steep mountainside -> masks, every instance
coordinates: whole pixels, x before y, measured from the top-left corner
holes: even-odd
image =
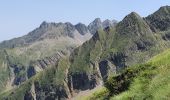
[[[96,99],[99,100],[105,99],[112,100],[130,100],[128,99],[137,100],[169,100],[170,96],[169,98],[170,90],[169,92],[170,86],[170,76],[169,78],[170,72],[170,62],[169,64],[170,58],[170,51],[169,49],[164,52],[150,59],[147,63],[138,65],[132,66],[129,68],[128,68],[120,74],[109,78],[105,84],[105,85],[107,88],[108,89],[103,89],[99,91],[98,91],[92,95],[87,97],[88,100],[92,100]]]
[[[71,54],[70,61],[71,62],[69,70],[69,75],[70,79],[69,86],[71,86],[71,92],[73,92],[79,90],[90,89],[99,84],[101,79],[106,80],[108,76],[113,74],[118,73],[123,69],[129,66],[131,66],[135,64],[140,64],[145,62],[151,58],[153,56],[163,50],[167,48],[169,48],[169,41],[163,39],[162,37],[165,33],[169,35],[169,32],[160,32],[160,34],[152,32],[152,31],[149,26],[145,21],[144,19],[134,12],[133,12],[128,15],[120,22],[117,24],[115,28],[111,28],[109,27],[104,30],[99,30],[89,41],[85,42],[82,46],[78,48]],[[87,85],[82,85],[82,84],[86,84]]]
[[[133,77],[129,78],[129,84],[130,83],[128,91],[126,91],[115,97],[111,98],[113,100],[128,100],[128,98],[140,100],[148,99],[153,100],[161,100],[166,99],[168,100],[170,97],[169,98],[170,90],[169,92],[170,86],[170,76],[169,78],[170,72],[170,62],[169,64],[170,58],[170,50],[168,50],[152,58],[148,63],[134,67],[129,69],[124,73],[123,74],[128,76],[129,77],[130,75]],[[128,82],[128,80],[125,80],[125,83]],[[129,74],[125,74],[128,73],[129,71]],[[124,80],[123,78],[122,80]]]
[[[92,37],[92,33],[91,33],[86,25],[80,23],[76,25],[72,25],[71,23],[51,23],[43,22],[40,26],[31,32],[24,36],[10,40],[0,43],[0,71],[1,69],[0,80],[1,86],[0,92],[4,92],[12,89],[20,85],[27,80],[30,80],[31,77],[44,70],[51,67],[51,66],[55,66],[59,61],[59,59],[66,57],[64,56],[69,56],[73,49],[79,46],[83,43],[88,40]],[[97,32],[97,28],[93,30]],[[115,22],[114,24],[111,25],[115,25]],[[106,25],[108,24],[107,22]]]
[[[34,73],[38,71],[42,68],[37,67],[37,65],[46,66],[48,61],[54,57],[46,58],[48,60],[39,60],[36,63],[32,62],[28,68],[29,68],[32,77],[28,80],[23,83],[18,87],[16,87],[11,90],[7,91],[3,91],[0,96],[1,98],[9,100],[12,99],[23,100],[21,99],[29,100],[31,99],[42,100],[69,99],[74,96],[81,91],[95,88],[95,87],[103,82],[107,82],[109,76],[123,73],[123,70],[131,66],[138,64],[142,64],[149,60],[152,57],[164,50],[169,48],[170,46],[169,36],[170,34],[169,26],[170,20],[168,16],[170,16],[170,7],[165,6],[160,8],[157,12],[145,18],[140,17],[137,13],[133,12],[128,15],[120,22],[114,26],[111,24],[105,25],[113,21],[107,21],[107,20],[103,22],[99,19],[97,19],[86,27],[86,26],[80,23],[74,27],[78,32],[82,32],[81,35],[85,35],[86,32],[91,32],[89,33],[94,34],[91,39],[87,41],[80,46],[73,50],[69,57],[62,56],[66,53],[62,52],[59,52],[58,56],[53,59],[59,59],[53,62],[58,62],[43,70],[36,74]],[[13,59],[16,60],[15,56],[10,57],[9,53],[13,53],[13,52],[6,50],[7,54],[7,59]],[[72,34],[67,36],[74,38],[79,36]],[[154,22],[159,22],[161,20],[161,26]],[[25,73],[21,71],[21,73],[17,76],[21,76]],[[50,35],[43,35],[40,37],[48,37]],[[26,68],[21,66],[19,69]],[[120,91],[116,91],[116,93],[120,93]],[[152,18],[151,16],[157,16]],[[27,63],[27,57],[25,61]],[[130,81],[131,77],[128,78]],[[97,32],[93,30],[98,30]],[[19,53],[15,53],[16,55]],[[10,60],[8,61],[14,61]]]

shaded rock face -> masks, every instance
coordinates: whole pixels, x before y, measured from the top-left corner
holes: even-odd
[[[166,41],[170,40],[170,32],[166,32],[168,33],[166,33],[161,37]]]
[[[14,82],[14,85],[19,85],[23,82],[27,80],[26,76],[24,74],[23,76],[19,76],[15,77],[13,84]]]
[[[105,80],[109,77],[108,76],[109,67],[107,65],[108,63],[105,59],[103,62],[102,60],[99,64],[99,68],[101,73],[101,75],[103,79],[104,80]]]
[[[94,74],[92,75],[90,75],[86,73],[75,73],[68,76],[68,87],[69,87],[71,92],[76,92],[77,90],[77,92],[81,90],[82,92],[82,90],[93,89],[98,83],[98,78],[97,80],[98,76]]]
[[[119,72],[120,71],[129,65],[126,64],[126,59],[128,59],[128,57],[125,53],[121,52],[120,53],[116,53],[113,55],[108,59],[109,61],[105,61],[107,60],[101,62],[100,61],[101,65],[105,65],[103,67],[105,66],[106,67],[108,66],[108,67],[109,68],[105,68],[106,72],[111,71],[113,73]],[[106,77],[110,75],[108,74],[106,74]],[[109,63],[110,61],[111,64],[109,65]]]
[[[122,67],[126,67],[127,66],[125,62],[126,62],[126,58],[127,56],[123,53],[116,53],[118,54],[113,54],[115,55],[111,57],[111,61],[113,62],[116,67],[117,65],[117,68],[121,68],[122,70]]]
[[[89,31],[86,25],[81,23],[80,23],[76,25],[75,26],[75,27],[78,31],[80,34],[85,35],[87,33],[89,33]]]
[[[102,22],[100,18],[96,18],[93,22],[88,25],[88,28],[92,34],[95,34],[97,32],[95,31],[99,29],[102,28]]]
[[[25,71],[25,70],[24,66],[12,65],[11,66],[10,64],[11,68],[13,68],[13,72],[15,76],[14,80],[13,81],[13,85],[19,85],[23,82],[26,81],[27,78],[25,74],[19,74],[21,73]]]
[[[65,26],[64,31],[63,33],[67,35],[65,36],[68,36],[74,38],[74,34],[76,30],[75,26],[68,22],[64,24],[66,24],[66,28]]]
[[[69,95],[69,93],[70,92],[66,91],[65,87],[61,85],[59,86],[55,86],[51,84],[50,86],[50,84],[46,85],[41,85],[37,82],[34,83],[35,87],[34,90],[35,94],[31,92],[34,92],[30,90],[31,91],[26,91],[26,92],[24,96],[24,100],[66,100],[70,97],[68,97]]]
[[[31,91],[26,91],[25,95],[24,96],[24,100],[34,100],[34,99],[31,93],[29,92]]]
[[[56,65],[61,57],[65,55],[62,55],[58,53],[52,56],[48,57],[47,57],[41,60],[39,60],[32,62],[31,63],[27,71],[27,74],[28,78],[32,77],[33,76],[37,73],[43,70],[44,69],[49,67],[50,66]]]
[[[37,82],[35,82],[35,88],[36,96],[36,100],[57,100],[55,99],[59,100],[63,99],[67,99],[69,94],[66,90],[64,86],[55,86],[51,84],[50,86],[50,84],[46,85],[41,86],[43,85],[41,85]]]
[[[30,66],[27,71],[27,74],[28,78],[29,78],[35,75],[36,73],[36,71],[34,67],[32,66]]]
[[[153,45],[153,43],[149,41],[143,40],[144,41],[140,41],[136,42],[136,46],[138,51],[145,51],[146,50]]]
[[[107,60],[102,60],[104,61],[100,61],[99,64],[99,68],[103,81],[106,81],[109,75],[112,74],[116,73],[116,67],[112,64],[110,64],[112,63]]]

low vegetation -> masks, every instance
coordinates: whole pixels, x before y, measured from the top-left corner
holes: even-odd
[[[111,100],[168,100],[170,97],[170,76],[170,50],[168,50],[154,57],[145,64],[138,65],[131,67],[127,69],[119,75],[111,77],[105,82],[105,86],[109,92],[105,93],[100,92],[102,93],[92,94],[94,95],[90,97],[93,98],[100,99],[102,100],[101,95],[105,95],[108,93],[110,95],[107,95]]]

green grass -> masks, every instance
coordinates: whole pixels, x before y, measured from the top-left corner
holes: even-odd
[[[102,100],[107,98],[109,94],[108,95],[108,90],[107,89],[103,87],[103,88],[98,89],[98,90],[83,100]]]
[[[4,100],[5,98],[9,100],[24,100],[24,97],[25,93],[31,89],[32,81],[33,83],[33,78],[23,84],[19,87],[16,87],[11,90],[4,92],[0,94],[0,100]]]
[[[135,65],[124,70],[121,74],[114,76],[110,77],[105,84],[107,91],[104,92],[104,89],[99,91],[98,91],[90,96],[91,100],[93,99],[99,100],[103,100],[107,97],[111,100],[169,100],[170,98],[170,53],[170,49],[154,57],[145,64]],[[85,100],[90,100],[89,98]]]
[[[5,50],[0,50],[0,92],[4,90],[6,86],[7,82],[8,79],[10,75],[10,71],[8,65],[8,61],[7,63],[6,57]]]

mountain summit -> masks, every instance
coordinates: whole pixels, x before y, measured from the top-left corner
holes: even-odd
[[[151,34],[152,32],[150,29],[150,28],[143,18],[138,15],[137,13],[133,12],[131,13],[124,18],[117,26],[117,31],[121,34],[125,34],[129,33],[131,35],[135,35],[133,36],[138,35],[138,36],[140,35],[144,35]]]
[[[100,18],[96,18],[95,20],[88,25],[88,28],[91,33],[94,34],[96,33],[96,30],[101,29],[103,29],[109,26],[113,26],[112,27],[116,25],[117,21],[113,20],[113,21],[108,20],[108,19],[102,22]]]
[[[156,32],[161,31],[165,31],[169,29],[170,25],[170,6],[164,6],[159,9],[159,10],[145,18],[148,23],[153,31]]]

